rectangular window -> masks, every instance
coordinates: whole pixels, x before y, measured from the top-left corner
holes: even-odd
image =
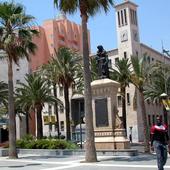
[[[120,19],[120,12],[119,11],[117,12],[118,16],[118,25],[121,26]]]
[[[123,10],[121,10],[121,24],[124,25],[124,19],[123,14]]]
[[[127,59],[127,52],[124,52],[124,58]]]
[[[108,62],[108,67],[111,68],[112,68],[112,60],[110,58]]]
[[[122,100],[121,96],[117,96],[118,106],[119,107],[123,106],[122,105]]]
[[[150,56],[147,57],[147,61],[150,65]]]
[[[131,94],[127,93],[127,104],[130,105],[130,95]]]
[[[64,107],[60,105],[59,107],[60,113],[64,113]]]
[[[138,51],[136,51],[136,56],[138,56]]]
[[[50,116],[52,113],[52,105],[48,105],[48,110]]]
[[[19,84],[20,82],[20,80],[18,78],[16,81],[16,84]]]
[[[127,25],[127,16],[126,9],[124,9],[124,13],[125,21],[125,25]]]
[[[63,96],[63,87],[61,85],[59,88],[59,95],[62,96]]]
[[[131,24],[133,24],[133,13],[131,8],[130,11]]]
[[[64,121],[60,121],[60,130],[63,131],[64,131]]]
[[[115,64],[117,64],[119,60],[119,58],[117,56],[115,59]]]
[[[138,25],[137,18],[137,14],[135,10],[134,13],[135,25]]]

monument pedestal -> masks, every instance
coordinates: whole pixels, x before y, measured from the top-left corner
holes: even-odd
[[[126,138],[125,131],[122,127],[122,123],[118,115],[117,106],[117,94],[119,85],[120,84],[112,80],[105,78],[107,79],[104,79],[96,80],[91,83],[92,91],[92,98],[93,118],[94,129],[95,139],[95,145],[97,150],[107,149],[111,150],[118,149],[126,149],[130,148],[130,145],[128,139]]]

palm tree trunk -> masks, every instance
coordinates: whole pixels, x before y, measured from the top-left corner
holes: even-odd
[[[83,53],[83,60],[84,70],[83,75],[84,73],[85,90],[84,94],[85,98],[85,111],[86,129],[86,139],[85,150],[86,148],[85,156],[85,160],[88,162],[95,162],[97,161],[96,150],[94,140],[94,133],[93,120],[92,103],[92,99],[91,84],[91,75],[89,65],[89,55],[88,38],[87,21],[88,17],[87,15],[82,13],[82,11],[81,10],[82,25],[82,29]]]
[[[39,105],[36,107],[37,115],[37,139],[41,139],[43,136],[43,132],[42,119],[42,107],[43,106]]]
[[[125,130],[127,130],[126,123],[126,88],[122,87],[121,89],[122,97],[123,95],[122,100],[122,112],[123,122],[123,126]]]
[[[144,99],[143,90],[140,90],[139,92],[139,96],[141,103],[141,109],[143,122],[143,126],[144,140],[144,151],[145,153],[149,153],[150,152],[149,141],[149,133],[147,123],[147,118],[145,104]]]
[[[27,110],[25,117],[26,115],[26,134],[29,134],[29,114]]]
[[[69,89],[67,85],[65,83],[64,88],[64,92],[65,106],[66,121],[66,138],[67,140],[71,140],[70,124],[70,112],[69,97]]]
[[[16,143],[16,122],[14,108],[14,104],[13,87],[13,74],[12,63],[12,59],[9,58],[8,65],[8,87],[9,91],[8,96],[8,106],[9,122],[9,158],[15,159],[16,157],[17,159]]]
[[[57,129],[58,139],[60,138],[60,134],[59,125],[59,121],[58,108],[58,104],[56,101],[54,107],[55,105],[55,109],[53,110],[55,110],[56,120],[56,125]],[[56,83],[54,83],[53,86],[54,97],[57,98],[57,94]]]

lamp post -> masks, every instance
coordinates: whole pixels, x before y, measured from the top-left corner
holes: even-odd
[[[164,122],[167,126],[168,125],[168,121],[167,114],[168,113],[166,107],[167,109],[166,104],[168,95],[166,93],[162,93],[160,96],[162,100],[163,106]]]

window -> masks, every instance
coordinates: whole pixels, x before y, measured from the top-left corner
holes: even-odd
[[[137,50],[136,52],[136,56],[138,56],[139,55]]]
[[[131,23],[135,25],[137,25],[137,14],[135,10],[130,9]]]
[[[118,25],[121,26],[120,19],[120,12],[118,11],[117,15],[118,13]]]
[[[124,21],[123,14],[123,10],[121,10],[121,24],[124,25]]]
[[[19,71],[21,69],[17,68],[16,71]]]
[[[134,24],[137,25],[137,13],[138,12],[134,11]]]
[[[124,9],[124,11],[125,23],[127,26],[127,18],[126,9]]]
[[[127,59],[127,52],[124,52],[124,58]]]
[[[115,57],[115,64],[117,64],[119,60],[118,56],[116,59]]]
[[[112,60],[110,58],[108,62],[108,67],[111,68],[112,68]]]
[[[63,87],[61,85],[59,88],[59,95],[62,96],[63,96]]]
[[[52,106],[50,105],[48,105],[48,110],[50,116],[52,113]]]
[[[148,63],[150,63],[150,56],[148,56],[147,59]]]
[[[122,100],[121,96],[117,96],[118,106],[119,107],[123,106],[122,105]]]
[[[60,127],[61,131],[64,131],[64,121],[60,121]]]
[[[20,80],[18,78],[16,81],[16,84],[19,84],[20,82]]]
[[[127,104],[130,105],[130,95],[131,94],[127,93]]]
[[[64,107],[60,105],[59,107],[60,113],[64,113]]]

